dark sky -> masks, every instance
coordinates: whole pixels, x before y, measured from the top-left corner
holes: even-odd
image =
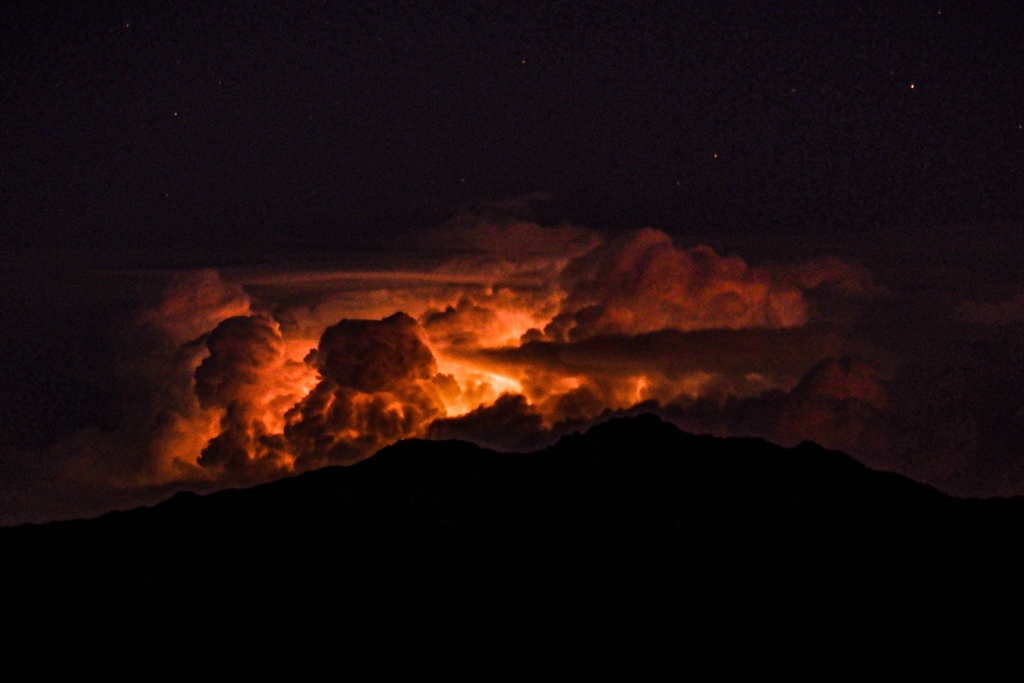
[[[433,355],[508,373],[490,389],[518,386],[524,393],[434,431],[469,438],[501,425],[537,430],[542,421],[628,408],[623,387],[659,405],[682,425],[721,434],[758,434],[782,441],[812,438],[961,494],[1024,493],[1024,365],[1024,191],[1024,6],[933,2],[683,3],[174,2],[96,3],[6,2],[0,26],[0,524],[78,515],[156,498],[181,485],[220,485],[195,462],[207,435],[191,446],[188,477],[162,469],[193,428],[212,430],[222,416],[218,466],[231,461],[231,419],[262,420],[254,392],[284,383],[257,354],[298,362],[341,317],[384,318],[400,310],[412,317],[344,327],[320,354],[344,359],[347,330],[414,348],[413,336],[429,337]],[[419,361],[403,366],[406,405],[426,406],[418,435],[441,406],[419,383],[433,371],[419,347]],[[233,392],[195,395],[202,354],[216,356]],[[495,399],[462,367],[460,406]],[[304,398],[295,415],[314,420],[314,406]],[[272,476],[247,469],[235,484]],[[248,322],[219,327],[228,316],[248,316]],[[361,279],[338,272],[375,269]],[[312,358],[303,371],[326,373]]]
[[[68,244],[144,247],[186,246],[228,252],[243,244],[340,246],[388,243],[395,231],[437,223],[468,201],[543,192],[554,196],[554,213],[607,231],[651,227],[726,232],[817,229],[1020,217],[1024,118],[1024,12],[1002,3],[969,8],[959,3],[808,3],[781,10],[776,3],[223,3],[206,1],[163,3],[8,3],[0,41],[0,207],[4,246]]]

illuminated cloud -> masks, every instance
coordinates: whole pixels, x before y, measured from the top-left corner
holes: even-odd
[[[234,317],[222,321],[208,336],[205,343],[210,353],[200,364],[195,373],[195,391],[203,408],[214,407],[226,408],[232,404],[252,401],[254,392],[264,383],[264,376],[281,358],[283,351],[283,341],[275,322],[264,316]]]
[[[808,317],[807,305],[799,288],[789,284],[774,282],[767,271],[750,267],[739,257],[722,257],[706,246],[686,250],[675,247],[668,235],[652,229],[645,229],[614,240],[573,261],[562,274],[562,285],[569,293],[557,318],[544,331],[553,340],[576,340],[603,334],[635,334],[666,329],[691,330],[797,327],[806,324]]]
[[[250,311],[250,299],[241,286],[225,282],[215,270],[208,269],[177,275],[159,305],[144,315],[144,320],[160,329],[176,345],[195,340],[229,317],[249,315]]]
[[[439,389],[432,382],[437,372],[436,360],[421,337],[417,322],[401,312],[381,320],[343,320],[325,330],[317,349],[306,361],[320,373],[320,381],[307,396],[286,414],[285,441],[302,467],[330,462],[350,462],[371,454],[381,447],[400,439],[421,434],[431,419],[444,415],[444,406]]]
[[[808,439],[829,448],[859,453],[874,452],[888,444],[890,437],[878,431],[885,421],[881,418],[888,407],[888,391],[877,368],[865,362],[849,358],[825,360],[810,370],[793,390],[783,404],[772,436],[778,442],[788,446]]]
[[[429,438],[438,440],[455,439],[471,441],[485,447],[507,451],[528,450],[544,445],[548,435],[544,429],[543,419],[539,411],[528,403],[524,396],[517,394],[503,394],[493,404],[479,407],[459,417],[437,419],[432,422],[427,432]]]
[[[208,442],[197,462],[204,467],[220,467],[231,470],[262,469],[269,472],[280,469],[288,470],[291,463],[279,453],[261,447],[260,438],[271,432],[265,416],[274,397],[274,375],[284,363],[284,343],[276,322],[265,316],[232,317],[220,323],[207,337],[206,344],[210,352],[195,371],[195,392],[203,409],[217,408],[223,411],[220,421],[220,433]]]
[[[646,229],[604,243],[591,231],[570,226],[545,228],[524,218],[504,218],[487,209],[452,220],[437,262],[411,259],[407,269],[247,271],[235,273],[229,281],[208,270],[175,281],[166,298],[147,318],[177,345],[178,364],[195,378],[190,396],[165,412],[163,433],[153,439],[164,476],[260,478],[285,471],[356,460],[397,439],[421,435],[461,435],[495,445],[538,444],[558,425],[582,423],[641,404],[666,405],[714,396],[749,396],[792,388],[815,362],[844,352],[843,341],[827,329],[805,327],[811,311],[801,288],[865,278],[837,261],[811,266],[807,271],[769,272],[703,247],[680,249],[662,232]],[[502,429],[517,435],[499,438]]]
[[[843,351],[845,340],[829,330],[794,328],[789,329],[707,330],[684,332],[672,329],[636,335],[604,335],[573,342],[531,341],[516,348],[482,349],[467,357],[518,380],[529,397],[535,402],[585,386],[613,408],[652,399],[667,401],[683,396],[696,397],[709,392],[745,395],[773,388],[792,388],[813,363]]]
[[[598,234],[585,228],[571,225],[543,226],[533,220],[532,197],[497,203],[481,204],[464,211],[446,223],[428,232],[422,242],[423,247],[434,250],[441,244],[451,253],[444,270],[451,272],[476,272],[482,267],[492,267],[499,265],[509,271],[525,272],[559,270],[569,261],[593,250],[602,240]]]
[[[885,289],[875,284],[873,274],[865,267],[845,261],[834,256],[827,255],[818,257],[806,263],[790,264],[774,269],[780,279],[789,281],[803,290],[832,289],[848,296],[859,297],[879,295],[885,293]]]
[[[62,458],[75,479],[125,489],[255,482],[332,463],[351,463],[403,437],[462,438],[502,450],[531,450],[612,415],[652,410],[692,431],[728,436],[755,434],[789,446],[807,439],[848,452],[876,467],[908,472],[927,482],[952,482],[984,441],[956,399],[922,412],[943,360],[935,355],[914,375],[892,369],[913,365],[857,331],[892,339],[891,295],[862,267],[827,255],[807,262],[756,266],[705,247],[681,248],[662,232],[646,229],[603,241],[590,231],[569,226],[547,229],[521,216],[510,220],[484,211],[459,218],[433,237],[436,250],[389,267],[267,267],[175,275],[164,299],[140,316],[150,340],[131,366],[138,399],[127,428],[111,432],[89,430],[62,444]],[[1018,319],[1018,300],[996,304],[922,309],[943,312],[958,324],[1007,324]],[[987,410],[1013,424],[1011,412],[977,400],[976,412]],[[963,387],[980,386],[982,372],[963,372]]]

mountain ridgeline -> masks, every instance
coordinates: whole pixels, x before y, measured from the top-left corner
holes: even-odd
[[[621,643],[623,618],[683,615],[711,625],[785,611],[833,624],[838,617],[900,603],[945,610],[970,605],[1020,569],[1012,539],[1024,515],[1022,500],[959,500],[894,474],[872,471],[843,454],[807,443],[788,450],[757,439],[721,439],[687,434],[651,415],[613,420],[530,454],[502,454],[459,441],[402,441],[353,466],[326,468],[261,486],[200,496],[183,492],[155,507],[108,514],[93,520],[0,529],[4,577],[32,593],[72,601],[86,594],[172,608],[235,599],[267,601],[297,616],[319,610],[413,623],[428,658],[443,659],[456,650],[434,620],[458,614],[462,637],[500,652],[482,633],[518,615],[549,635],[567,627]],[[652,632],[630,626],[634,646],[651,647]]]

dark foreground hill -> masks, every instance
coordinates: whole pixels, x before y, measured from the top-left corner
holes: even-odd
[[[354,466],[328,468],[262,486],[207,495],[179,494],[156,507],[106,515],[94,520],[0,529],[4,585],[11,587],[7,605],[28,614],[69,614],[79,628],[98,610],[112,611],[123,624],[185,620],[193,637],[218,642],[242,632],[280,631],[326,637],[353,657],[396,648],[425,663],[586,656],[588,661],[657,659],[744,634],[786,633],[801,638],[859,628],[862,619],[888,629],[893,619],[980,614],[1015,591],[1022,565],[1015,553],[1024,509],[1020,500],[964,501],[898,476],[869,470],[845,455],[808,444],[787,450],[759,440],[692,436],[650,415],[610,421],[534,454],[501,454],[461,442],[403,441]]]

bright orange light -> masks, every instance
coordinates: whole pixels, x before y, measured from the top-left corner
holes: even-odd
[[[438,358],[438,372],[454,377],[461,391],[457,396],[444,398],[445,407],[449,418],[462,415],[478,407],[492,403],[503,393],[523,393],[522,383],[515,379],[491,370],[475,366],[463,361]]]
[[[636,381],[636,386],[634,398],[638,404],[644,400],[644,393],[648,386],[648,382],[646,376],[640,376]]]
[[[183,399],[168,409],[172,416],[150,442],[158,453],[155,480],[206,479],[250,464],[259,474],[355,460],[397,439],[426,434],[437,417],[457,417],[494,404],[505,393],[524,397],[534,419],[549,429],[562,421],[590,419],[652,400],[664,404],[721,391],[756,393],[777,383],[779,378],[743,365],[735,378],[722,363],[680,368],[670,349],[641,349],[635,359],[622,350],[636,347],[639,334],[792,328],[804,325],[811,310],[803,292],[816,284],[751,266],[737,256],[719,255],[709,247],[678,248],[669,236],[650,228],[606,242],[577,230],[549,231],[533,224],[493,225],[467,244],[483,250],[412,269],[265,273],[233,271],[224,278],[210,270],[184,279],[170,290],[166,302],[146,318],[175,345]],[[340,328],[342,336],[320,348],[325,330]],[[679,363],[689,363],[681,336]],[[557,249],[549,247],[551,234],[562,236]]]

